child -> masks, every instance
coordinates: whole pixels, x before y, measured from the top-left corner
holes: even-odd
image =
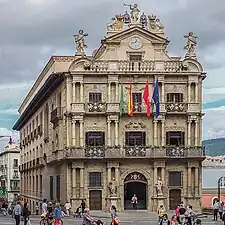
[[[60,225],[59,220],[60,218],[61,220],[62,215],[62,211],[60,207],[59,203],[56,203],[56,208],[55,206],[54,213],[55,225]]]

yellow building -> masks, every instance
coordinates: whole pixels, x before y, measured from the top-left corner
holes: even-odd
[[[45,198],[52,200],[59,200],[62,204],[69,200],[75,209],[83,199],[91,210],[107,210],[111,204],[115,204],[119,210],[130,209],[133,194],[137,195],[139,209],[156,210],[157,206],[162,203],[169,209],[173,209],[182,201],[193,205],[194,209],[198,210],[201,206],[202,162],[204,158],[204,151],[201,145],[202,137],[202,82],[206,76],[195,54],[196,38],[192,32],[188,33],[185,47],[186,51],[184,58],[168,56],[167,49],[169,43],[164,33],[164,27],[155,15],[140,15],[138,5],[133,5],[130,13],[118,15],[108,24],[106,36],[97,50],[93,52],[92,56],[85,56],[86,35],[81,29],[75,37],[76,51],[75,56],[52,56],[21,105],[19,109],[20,117],[14,126],[14,130],[19,130],[21,135],[21,196],[33,205]],[[146,114],[146,105],[143,99],[143,94],[147,80],[149,84],[149,91],[151,96],[158,79],[160,112],[159,117],[156,112],[156,104],[152,101],[150,118]],[[128,100],[132,81],[132,102],[133,116],[128,116]]]

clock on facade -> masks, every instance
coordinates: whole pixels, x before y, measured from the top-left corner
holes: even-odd
[[[129,44],[131,48],[136,50],[141,48],[143,45],[141,39],[137,37],[133,37],[130,39],[130,43]]]

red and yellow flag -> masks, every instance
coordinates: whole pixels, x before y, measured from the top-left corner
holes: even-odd
[[[130,79],[130,88],[129,92],[128,107],[128,114],[131,116],[133,116],[133,105],[132,90],[132,82]]]

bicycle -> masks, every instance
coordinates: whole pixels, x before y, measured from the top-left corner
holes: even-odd
[[[40,225],[55,225],[56,223],[54,222],[56,222],[54,218],[52,221],[48,221],[49,218],[45,218],[47,217],[43,218],[42,218],[40,222]],[[59,225],[63,225],[63,223],[62,219],[58,219],[59,224],[58,222]]]

